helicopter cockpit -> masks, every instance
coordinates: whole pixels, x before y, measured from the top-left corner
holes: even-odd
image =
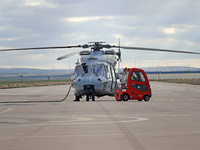
[[[106,66],[102,64],[95,64],[97,65],[91,64],[87,65],[85,64],[81,64],[83,65],[78,65],[76,68],[75,74],[75,78],[79,77],[80,76],[85,76],[83,75],[87,73],[91,74],[93,73],[97,75],[98,77],[99,75],[104,77],[107,78],[107,73],[106,73],[107,71]]]

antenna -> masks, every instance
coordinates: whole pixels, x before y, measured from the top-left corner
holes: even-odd
[[[76,65],[77,65],[81,64],[79,63],[79,59],[77,59]]]
[[[118,74],[120,70],[119,71],[120,67],[121,57],[120,44],[120,37],[119,40],[119,44],[118,55],[119,55],[118,62]]]

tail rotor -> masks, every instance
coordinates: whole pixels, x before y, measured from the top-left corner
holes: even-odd
[[[120,44],[120,40],[119,38],[119,43],[118,52],[116,53],[118,56],[118,72],[119,72],[121,60],[121,55]]]

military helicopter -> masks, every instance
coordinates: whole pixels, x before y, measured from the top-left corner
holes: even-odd
[[[75,101],[79,101],[82,96],[86,95],[86,101],[89,101],[89,99],[92,99],[92,101],[95,101],[95,96],[99,97],[107,95],[110,96],[114,96],[115,92],[115,90],[118,86],[117,82],[118,76],[116,72],[116,65],[118,60],[121,59],[121,52],[116,52],[110,48],[114,46],[108,45],[103,45],[101,44],[105,42],[88,42],[92,45],[83,45],[83,48],[86,48],[91,47],[91,51],[82,51],[78,54],[81,56],[81,63],[76,63],[76,64],[73,83],[72,85],[75,89]],[[58,58],[58,60],[64,59],[65,58],[69,56],[69,54]],[[104,52],[103,48],[108,48]],[[95,43],[93,44],[90,43]]]
[[[4,49],[0,50],[1,51],[10,51],[25,50],[48,49],[53,49],[76,48],[81,48],[86,49],[90,48],[90,50],[79,50],[63,56],[57,58],[57,60],[61,60],[72,56],[79,53],[81,62],[77,62],[74,73],[74,77],[72,85],[75,89],[74,93],[75,97],[75,101],[79,101],[84,96],[86,96],[86,101],[90,100],[95,101],[95,96],[99,97],[107,95],[110,96],[115,96],[115,90],[118,86],[117,78],[119,80],[119,75],[116,70],[116,65],[118,61],[121,61],[121,53],[120,48],[134,50],[144,50],[151,51],[170,52],[177,53],[196,54],[200,54],[199,52],[183,51],[174,50],[160,49],[151,48],[135,47],[119,46],[106,44],[103,44],[106,42],[89,42],[88,44],[71,46],[46,47],[23,48],[11,49]],[[117,52],[110,48],[118,48]]]

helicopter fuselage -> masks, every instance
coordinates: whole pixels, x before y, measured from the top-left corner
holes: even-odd
[[[107,95],[112,96],[114,96],[117,83],[115,68],[117,61],[117,56],[113,50],[110,50],[106,51],[84,51],[80,52],[81,60],[81,65],[79,62],[75,68],[74,79],[72,84],[75,89],[75,94],[77,102],[82,96],[86,96],[86,98],[87,102],[91,97],[93,101],[95,98],[94,99],[95,96],[99,97]]]

